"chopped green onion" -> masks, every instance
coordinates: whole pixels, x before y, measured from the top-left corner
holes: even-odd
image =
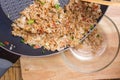
[[[41,3],[43,6],[46,2],[41,1],[39,0],[35,0]]]
[[[35,22],[33,21],[35,20],[31,19],[26,22],[29,24],[33,24]]]
[[[45,52],[42,48],[42,54],[46,53]]]
[[[46,3],[41,1],[39,2],[43,5]]]
[[[24,43],[25,42],[22,38],[21,41],[21,43]]]
[[[90,27],[90,29],[91,31],[94,27],[92,24]]]
[[[36,46],[33,44],[34,45],[29,45],[32,47]]]
[[[29,46],[32,47],[34,50],[34,46],[36,45],[33,44]]]
[[[61,22],[60,21],[56,21],[56,24],[60,24]]]
[[[5,44],[4,44],[1,42],[0,41],[0,46],[5,46]]]
[[[86,35],[85,31],[83,34],[82,32],[82,35]]]
[[[55,4],[55,8],[58,10],[60,8],[60,4]]]
[[[100,37],[99,33],[98,35],[97,33],[96,37]]]
[[[71,39],[74,40],[74,36],[72,36]]]

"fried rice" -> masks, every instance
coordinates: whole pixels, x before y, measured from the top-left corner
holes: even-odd
[[[101,16],[102,12],[101,13],[100,5],[92,3],[83,2],[80,0],[70,0],[70,1],[64,8],[60,7],[60,3],[56,0],[35,0],[33,4],[26,8],[20,13],[20,17],[13,22],[12,27],[13,28],[12,33],[14,36],[18,36],[24,39],[24,43],[27,44],[29,44],[31,46],[35,45],[39,46],[39,48],[43,46],[45,49],[53,51],[57,50],[61,50],[62,48],[69,47],[75,47],[75,46],[80,44],[80,40],[84,35],[86,33],[97,23],[97,19]]]

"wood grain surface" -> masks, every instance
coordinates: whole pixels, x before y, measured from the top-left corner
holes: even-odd
[[[1,80],[22,80],[21,74],[21,70],[20,66],[21,66],[20,64],[20,60],[19,60],[5,73],[0,79]]]
[[[119,1],[115,0],[113,1],[115,2],[111,1],[99,0],[81,0],[83,1],[95,3],[104,5],[111,6],[119,6],[120,8],[120,4]]]
[[[100,79],[104,79],[119,78],[120,78],[120,51],[119,54],[115,60],[110,66],[105,69],[101,71],[89,74],[83,74],[79,72],[75,71],[67,66],[63,60],[62,59],[60,54],[49,57],[42,58],[36,57],[32,58],[34,57],[21,57],[21,62],[22,74],[23,80],[84,80],[82,79],[87,80]],[[108,16],[115,22],[119,29],[120,31],[120,7],[109,7],[109,8],[106,14]]]

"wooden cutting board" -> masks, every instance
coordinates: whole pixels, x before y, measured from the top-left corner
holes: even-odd
[[[120,51],[119,54],[115,60],[110,66],[105,69],[101,71],[90,74],[83,74],[79,72],[77,72],[72,69],[68,67],[62,59],[60,54],[48,57],[42,58],[36,57],[32,58],[34,57],[21,57],[21,64],[22,74],[23,80],[81,80],[85,79],[83,80],[101,79],[119,78],[120,78]],[[120,7],[110,7],[107,12],[106,14],[112,18],[112,19],[117,25],[118,27],[119,25],[119,31],[120,29]]]

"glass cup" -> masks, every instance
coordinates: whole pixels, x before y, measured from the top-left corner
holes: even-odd
[[[80,72],[87,73],[96,72],[102,70],[110,65],[114,60],[117,56],[119,51],[120,45],[120,35],[118,29],[116,25],[108,16],[104,15],[100,22],[98,23],[97,27],[96,27],[99,32],[103,37],[104,40],[103,41],[101,44],[100,48],[96,50],[92,50],[96,53],[94,53],[90,50],[92,49],[89,49],[87,45],[84,47],[83,48],[79,47],[69,48],[69,50],[65,52],[64,52],[61,54],[64,61],[69,67],[75,70]],[[94,41],[92,45],[94,46]]]

